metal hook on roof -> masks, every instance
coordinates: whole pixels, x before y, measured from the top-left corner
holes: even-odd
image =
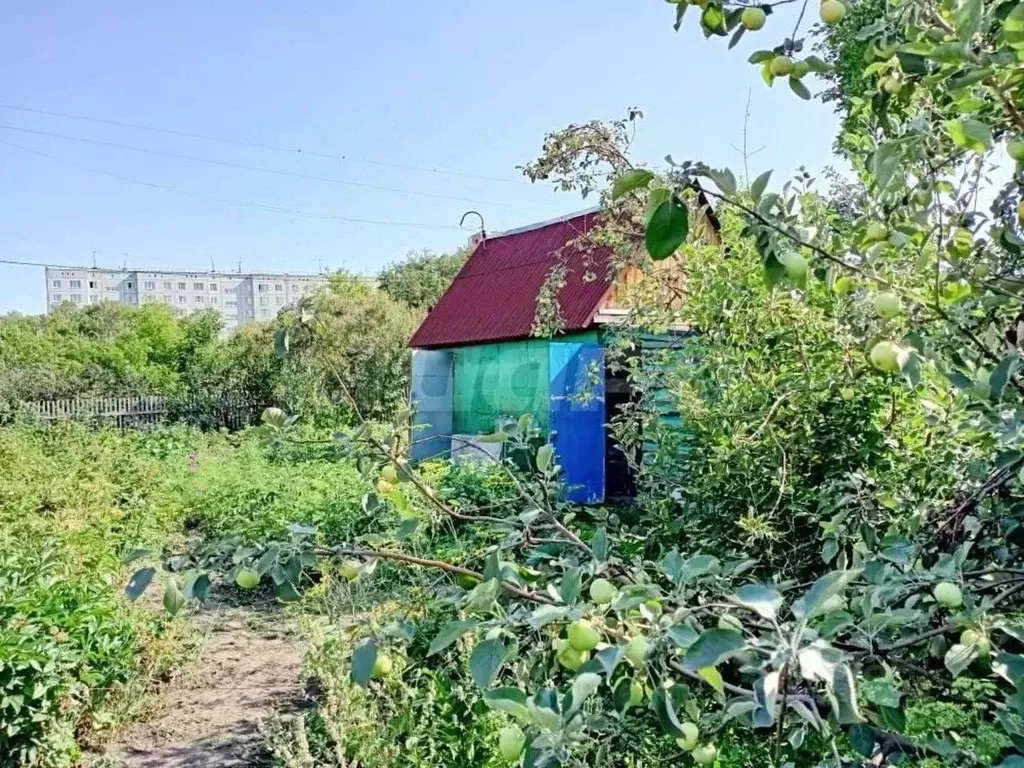
[[[486,233],[484,219],[482,215],[478,211],[470,210],[463,214],[460,220],[459,226],[461,227],[464,223],[466,218],[471,215],[476,215],[480,220],[480,225],[479,240],[481,241],[486,240]]]

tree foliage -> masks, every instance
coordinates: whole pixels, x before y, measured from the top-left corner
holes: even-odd
[[[569,189],[601,194],[605,226],[591,243],[614,244],[621,264],[635,265],[662,287],[674,288],[660,264],[679,261],[692,286],[707,292],[687,309],[687,291],[641,290],[631,317],[634,332],[665,327],[688,318],[697,324],[685,366],[668,370],[659,386],[668,388],[693,426],[676,439],[635,429],[633,441],[646,451],[687,452],[650,479],[673,503],[623,510],[576,510],[560,502],[561,475],[555,454],[526,418],[488,438],[529,459],[525,476],[506,466],[516,497],[495,509],[449,504],[407,463],[402,452],[408,426],[401,416],[389,430],[365,424],[337,437],[339,447],[357,461],[371,487],[364,504],[397,511],[377,535],[354,541],[316,541],[314,530],[296,529],[290,541],[222,554],[236,568],[270,563],[287,544],[290,561],[336,560],[351,579],[370,578],[378,562],[440,573],[432,597],[452,618],[434,631],[427,655],[461,667],[479,690],[479,701],[524,732],[498,742],[505,759],[528,767],[635,764],[638,748],[631,736],[650,726],[664,733],[660,761],[702,764],[729,761],[733,729],[747,729],[758,746],[756,763],[773,766],[1024,765],[1024,631],[1019,622],[1024,584],[1020,348],[1024,6],[1018,0],[896,1],[872,22],[858,26],[856,42],[864,43],[861,77],[843,76],[848,116],[839,140],[858,177],[839,206],[805,173],[785,182],[766,171],[742,190],[732,170],[668,157],[664,169],[637,169],[625,151],[631,120],[568,127],[545,141],[544,155],[525,172]],[[407,675],[418,615],[399,608],[356,629],[350,660],[352,682],[384,696],[390,677]],[[812,98],[804,78],[832,75],[828,61],[803,55],[802,12],[795,31],[751,58],[768,85],[785,80],[794,98]],[[673,0],[677,29],[695,12],[705,38],[771,33],[772,19],[714,0],[694,5]],[[1000,143],[1008,140],[1016,170],[1012,187],[989,213],[977,204]],[[921,724],[945,717],[940,703],[977,709],[1000,726],[968,736]],[[709,197],[720,210],[728,253],[708,253],[695,210]],[[473,530],[485,545],[470,552],[423,552],[434,533],[449,528]],[[298,316],[282,338],[315,338],[318,315]],[[285,442],[294,422],[282,413],[268,413],[267,438]],[[838,0],[824,0],[819,15],[834,25],[852,10]],[[265,573],[289,599],[294,597],[271,567]],[[639,333],[622,335],[638,360]]]
[[[426,310],[435,305],[466,261],[471,250],[467,248],[461,248],[451,253],[434,253],[426,249],[409,253],[405,259],[390,264],[382,270],[378,277],[378,286],[391,298],[415,308]]]

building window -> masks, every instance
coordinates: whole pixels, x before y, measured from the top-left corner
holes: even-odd
[[[96,281],[94,281],[90,280],[88,284],[90,289],[94,289],[98,286],[97,285]]]
[[[155,290],[155,282],[151,281],[146,281],[144,284],[144,288],[147,290]]]
[[[237,302],[233,300],[227,300],[226,302],[226,306],[237,306]]]
[[[197,304],[201,304],[205,303],[205,296],[196,295],[194,298],[194,302]]]
[[[178,290],[185,290],[186,288],[186,283],[184,282],[179,282],[177,285]]]
[[[257,287],[258,292],[264,292],[268,291],[270,285],[266,284],[260,283]]]
[[[128,303],[137,303],[137,299],[135,295],[130,295],[127,297]]]
[[[218,304],[218,298],[216,297],[210,297],[209,303],[214,305]]]
[[[71,302],[76,303],[81,303],[82,299],[82,294],[71,294],[69,298]]]
[[[128,289],[132,289],[135,287],[133,282],[129,282],[127,283],[127,287]]]
[[[61,280],[55,278],[52,282],[53,287],[58,288],[62,287],[61,284]]]
[[[193,285],[193,289],[201,291],[204,290],[204,284],[202,283],[194,283]]]
[[[165,294],[160,298],[165,302],[170,303],[171,303],[172,299],[171,295]]]
[[[101,298],[97,295],[94,295],[90,296],[90,303],[93,304],[99,303],[100,299]]]
[[[260,297],[259,300],[259,304],[262,305],[267,305],[269,302],[268,297]]]
[[[168,281],[164,281],[166,282],[163,282],[163,289],[166,290],[171,290],[172,286],[172,283]]]
[[[55,294],[51,294],[51,303],[60,303],[62,300],[62,295],[58,293],[53,293]],[[54,282],[59,282],[58,280]]]
[[[284,288],[283,284],[275,284],[275,291],[279,292],[284,290]]]
[[[265,317],[269,316],[270,312],[269,309],[261,309],[260,312],[261,316]]]
[[[181,304],[185,304],[187,300],[188,299],[184,296],[178,296],[178,303]]]
[[[276,304],[280,306],[281,305],[283,305],[284,301],[284,297],[280,296],[276,297]]]
[[[69,287],[79,289],[83,286],[81,280],[69,280]]]
[[[115,286],[107,286],[106,289],[107,292],[117,292],[118,288]]]
[[[209,290],[213,292],[217,292],[218,290],[218,285],[215,283],[211,283],[209,286]]]

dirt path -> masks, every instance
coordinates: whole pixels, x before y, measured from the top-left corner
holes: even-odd
[[[253,766],[265,764],[257,722],[279,711],[293,711],[301,702],[300,678],[302,651],[298,640],[279,611],[263,611],[214,605],[205,607],[193,620],[205,634],[195,663],[186,668],[163,694],[163,706],[154,720],[136,726],[107,751],[107,757],[129,768],[201,768],[216,766]]]

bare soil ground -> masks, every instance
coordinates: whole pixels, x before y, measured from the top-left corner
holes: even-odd
[[[276,712],[293,712],[302,705],[301,674],[302,648],[281,610],[208,604],[192,618],[204,635],[195,662],[187,667],[164,690],[162,705],[154,718],[133,728],[107,749],[104,762],[133,768],[203,768],[215,766],[256,766],[266,764],[258,723]]]

